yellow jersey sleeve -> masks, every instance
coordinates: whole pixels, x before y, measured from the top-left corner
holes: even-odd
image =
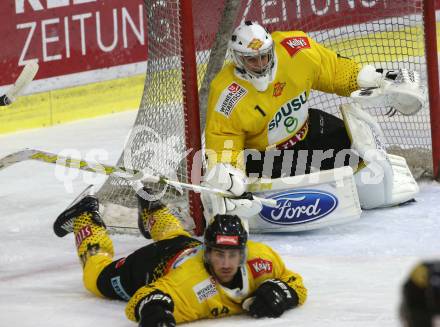
[[[280,60],[278,69],[287,69],[291,75],[298,75],[301,66],[312,73],[313,79],[311,88],[328,93],[334,93],[343,96],[348,96],[354,91],[358,89],[357,78],[360,68],[358,63],[351,59],[340,56],[337,53],[312,39],[305,33],[301,31],[290,31],[286,32],[274,32],[272,35],[275,42],[282,45],[281,49],[289,51],[290,59],[297,57],[295,64],[290,60],[285,60],[286,56],[279,56]],[[308,78],[309,74],[302,73],[302,78]]]
[[[321,68],[315,78],[312,88],[321,91],[328,93],[334,93],[343,96],[349,96],[354,91],[358,89],[357,78],[360,68],[358,63],[351,59],[340,56],[340,55],[309,38],[312,49],[320,56],[320,66]]]

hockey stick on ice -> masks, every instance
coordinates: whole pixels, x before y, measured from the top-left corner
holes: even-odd
[[[39,68],[38,62],[34,61],[30,61],[32,62],[27,63],[17,79],[12,87],[7,90],[6,94],[0,97],[0,105],[8,105],[12,103],[15,99],[18,94],[22,92],[25,88],[34,78]]]
[[[231,193],[218,189],[176,181],[170,180],[163,176],[155,176],[136,169],[131,169],[99,163],[93,163],[80,159],[76,159],[40,150],[32,149],[26,149],[11,154],[5,157],[0,159],[0,171],[9,166],[27,160],[35,160],[64,166],[68,168],[74,168],[95,173],[104,174],[108,176],[113,176],[122,178],[132,182],[142,181],[146,182],[164,184],[174,187],[179,187],[197,192],[198,193],[204,192],[213,193],[229,198],[238,198]],[[264,205],[272,207],[276,206],[276,201],[271,199],[259,198],[246,194],[246,199],[258,199]]]

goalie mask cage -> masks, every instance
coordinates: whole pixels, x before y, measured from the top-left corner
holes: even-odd
[[[145,0],[148,35],[148,56],[145,86],[137,118],[118,164],[129,168],[144,169],[149,173],[158,174],[185,182],[200,183],[202,157],[200,152],[201,140],[200,126],[204,125],[207,93],[209,82],[224,62],[225,47],[232,29],[244,20],[258,21],[270,30],[303,30],[312,38],[343,56],[352,58],[362,64],[369,63],[385,69],[407,68],[421,72],[422,83],[428,85],[430,104],[413,116],[404,116],[398,113],[391,117],[385,115],[389,108],[375,108],[368,111],[376,117],[384,132],[389,152],[402,155],[406,158],[416,177],[428,175],[438,176],[439,148],[440,136],[439,132],[438,79],[435,15],[435,1],[395,0],[306,0],[239,1],[235,0]],[[134,189],[124,180],[110,177],[98,193],[106,208],[104,216],[109,226],[123,228],[136,227],[136,209],[136,199]],[[181,213],[184,221],[195,223],[192,227],[198,236],[203,232],[203,219],[199,195],[192,192],[166,189],[163,202],[173,202],[173,207]],[[337,115],[339,105],[351,99],[312,91],[308,103],[309,107],[322,109]],[[148,185],[158,192],[164,189],[156,185]]]

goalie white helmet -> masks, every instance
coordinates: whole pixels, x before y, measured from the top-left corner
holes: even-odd
[[[271,36],[264,27],[255,22],[247,21],[237,27],[232,34],[228,47],[233,61],[238,71],[242,77],[250,82],[258,91],[263,92],[267,89],[269,84],[273,80],[274,60],[274,44]]]

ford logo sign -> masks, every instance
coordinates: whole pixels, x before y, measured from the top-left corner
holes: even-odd
[[[291,225],[300,224],[323,218],[335,210],[338,205],[338,199],[332,194],[327,192],[315,190],[290,190],[274,194],[268,197],[277,200],[277,207],[272,207],[264,206],[259,215],[264,220],[273,224],[286,225]]]

